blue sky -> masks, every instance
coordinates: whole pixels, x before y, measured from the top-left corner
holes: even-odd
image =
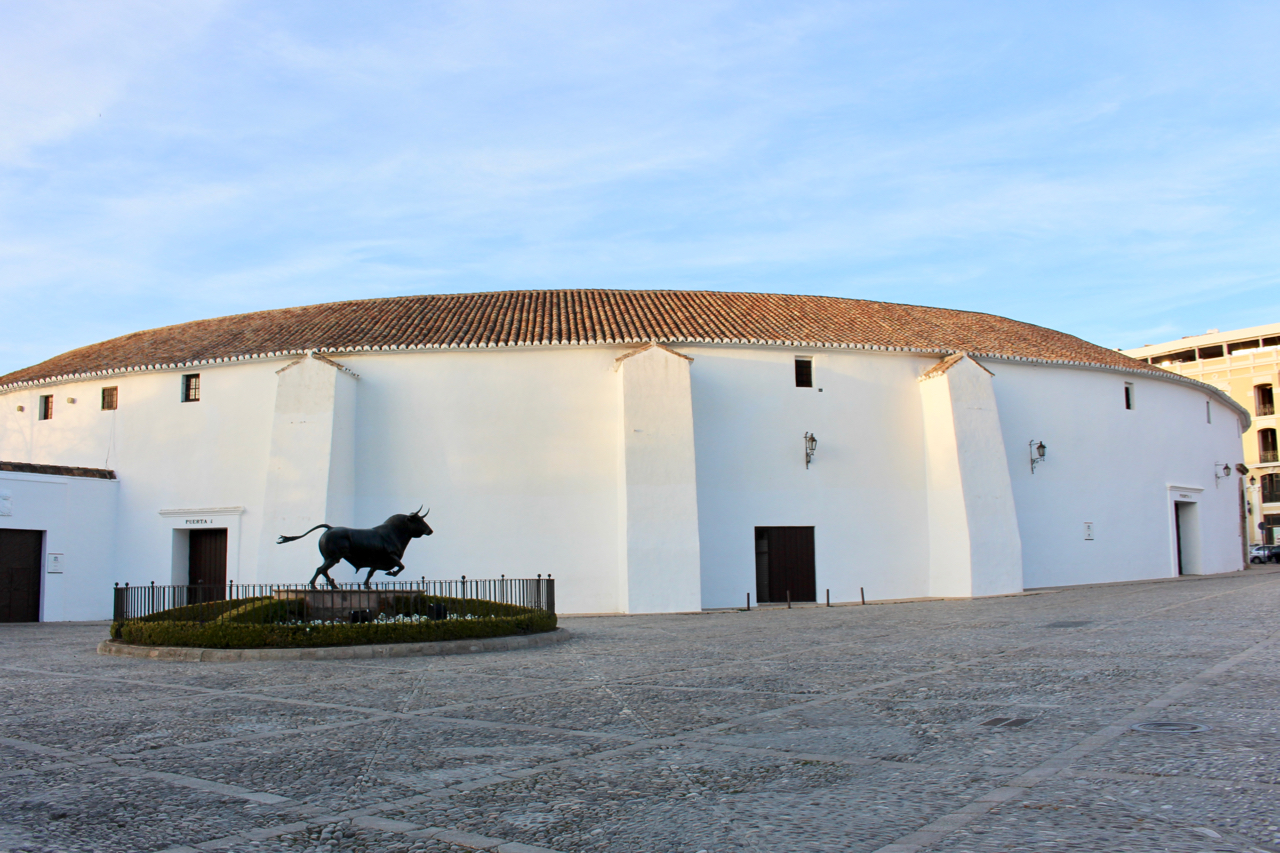
[[[41,2],[0,5],[0,374],[120,333],[198,318],[323,301],[416,293],[563,287],[722,289],[825,294],[987,311],[1064,330],[1106,346],[1134,346],[1205,331],[1280,321],[1280,4],[1217,2],[1040,3],[816,2],[403,3]]]

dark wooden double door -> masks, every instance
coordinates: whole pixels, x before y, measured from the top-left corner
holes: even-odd
[[[0,622],[39,622],[40,608],[41,555],[44,531],[22,530],[0,530]]]
[[[191,530],[189,536],[188,584],[197,588],[190,593],[201,601],[223,600],[226,596],[227,576],[227,529],[211,529],[209,530]]]
[[[792,601],[803,602],[816,601],[816,587],[814,533],[814,527],[756,527],[755,531],[757,600],[764,603]]]

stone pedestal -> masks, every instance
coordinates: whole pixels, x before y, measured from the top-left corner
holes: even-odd
[[[317,589],[277,589],[273,591],[276,600],[304,600],[308,603],[309,619],[340,622],[356,622],[369,621],[381,612],[394,613],[396,598],[405,598],[421,594],[417,591],[407,590]]]

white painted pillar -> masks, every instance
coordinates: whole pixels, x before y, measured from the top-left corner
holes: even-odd
[[[1022,591],[1021,544],[1006,454],[990,372],[967,355],[957,353],[925,373],[920,380],[926,451],[930,595],[960,597],[1003,594]]]
[[[357,375],[337,363],[313,353],[279,370],[263,513],[263,524],[257,562],[256,583],[305,583],[322,561],[316,543],[322,531],[316,531],[305,539],[282,545],[275,544],[279,535],[296,535],[321,522],[336,526],[350,526],[354,520],[354,448]],[[335,580],[349,580],[340,569],[331,570]]]
[[[700,556],[692,407],[689,368],[692,360],[661,345],[650,344],[618,359],[617,366],[621,384],[622,426],[619,486],[619,563],[623,577],[619,610],[630,613],[682,612],[701,610]]]

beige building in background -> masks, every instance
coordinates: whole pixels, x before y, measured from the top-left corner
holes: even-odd
[[[1251,544],[1280,544],[1280,459],[1278,455],[1275,392],[1280,366],[1280,323],[1224,332],[1212,331],[1205,334],[1123,351],[1127,355],[1212,385],[1227,393],[1253,415],[1252,426],[1242,435],[1245,464],[1252,470],[1245,483],[1247,523]]]

